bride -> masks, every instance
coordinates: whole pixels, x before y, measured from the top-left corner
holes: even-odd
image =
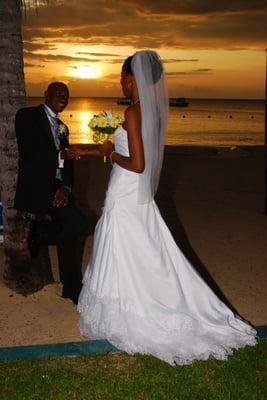
[[[92,255],[84,277],[84,285],[79,299],[78,308],[80,315],[80,329],[82,334],[91,338],[106,339],[119,349],[131,353],[151,354],[173,365],[189,364],[194,360],[205,360],[209,358],[224,359],[235,349],[256,344],[256,331],[247,323],[234,314],[212,291],[198,274],[176,245],[154,201],[161,170],[168,108],[168,98],[165,84],[163,67],[159,57],[155,51],[138,51],[124,62],[121,75],[121,85],[124,94],[132,100],[132,105],[126,109],[124,123],[114,133],[114,145],[110,142],[100,146],[98,150],[81,151],[79,155],[109,156],[113,165],[102,215],[96,227]]]

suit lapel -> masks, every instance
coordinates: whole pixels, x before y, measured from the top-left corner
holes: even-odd
[[[40,105],[36,108],[38,108],[38,123],[41,129],[45,134],[53,146],[55,148],[56,148],[53,135],[48,118],[43,107],[43,105]]]

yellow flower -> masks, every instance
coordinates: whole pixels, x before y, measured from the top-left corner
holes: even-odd
[[[107,122],[104,118],[100,118],[98,121],[97,127],[98,126],[102,128],[106,127],[107,126]]]

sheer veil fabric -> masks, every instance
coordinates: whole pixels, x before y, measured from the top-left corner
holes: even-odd
[[[116,347],[131,354],[136,353],[151,354],[171,364],[189,364],[195,360],[205,360],[209,358],[225,359],[232,353],[233,349],[256,344],[256,331],[245,321],[238,317],[219,299],[202,279],[179,249],[163,219],[153,198],[157,187],[161,168],[168,107],[168,101],[162,65],[156,53],[149,51],[136,52],[132,60],[132,67],[138,87],[142,117],[142,135],[145,153],[145,170],[142,175],[113,164],[102,214],[95,229],[93,249],[84,278],[78,306],[80,314],[80,330],[83,335],[97,339],[106,339]],[[116,152],[128,157],[129,151],[127,132],[121,125],[114,134],[114,144]]]
[[[140,51],[134,54],[131,65],[135,80],[137,84],[141,108],[142,136],[145,158],[145,168],[144,173],[140,174],[139,181],[138,198],[140,204],[145,203],[153,199],[157,189],[159,181],[163,158],[164,143],[167,121],[169,102],[162,63],[157,53],[153,51]]]

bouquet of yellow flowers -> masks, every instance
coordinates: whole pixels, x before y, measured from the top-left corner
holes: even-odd
[[[104,143],[108,140],[109,140],[110,135],[114,134],[115,130],[122,124],[123,120],[120,116],[115,115],[110,111],[102,111],[100,114],[96,115],[92,116],[94,117],[89,121],[89,127],[93,130],[94,134],[93,135],[93,139],[95,143]]]

